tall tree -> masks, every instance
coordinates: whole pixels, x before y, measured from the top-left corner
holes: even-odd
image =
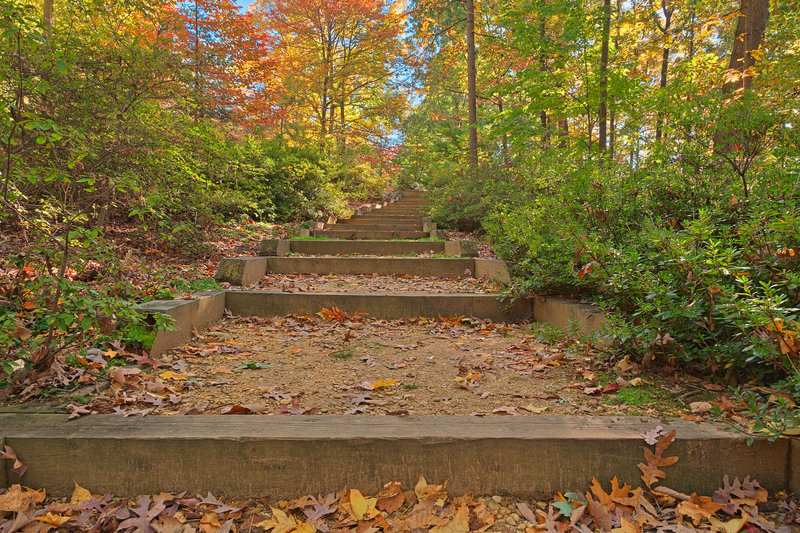
[[[670,50],[669,41],[670,43],[670,33],[672,22],[672,18],[675,10],[674,6],[668,6],[668,0],[661,0],[661,10],[663,17],[663,25],[659,17],[659,13],[654,14],[657,27],[662,34],[665,42],[662,52],[659,87],[661,90],[666,89],[669,64]],[[655,137],[656,141],[661,140],[664,117],[663,111],[659,109],[657,116],[656,130]]]
[[[603,0],[602,15],[602,34],[601,47],[600,70],[600,100],[598,117],[599,127],[599,151],[601,155],[605,155],[608,149],[607,140],[608,116],[608,70],[610,31],[611,17],[611,0]]]
[[[758,52],[761,44],[769,16],[769,0],[740,0],[739,11],[735,30],[726,79],[723,86],[723,92],[729,92],[739,89],[747,89],[751,85]]]
[[[466,0],[466,26],[467,48],[467,80],[468,92],[467,96],[468,104],[468,148],[470,169],[472,173],[477,169],[478,161],[477,113],[477,98],[476,79],[477,75],[476,62],[475,31],[475,9],[474,0]]]
[[[401,105],[401,96],[392,81],[394,63],[406,55],[400,39],[402,32],[402,13],[398,2],[379,0],[259,0],[255,5],[255,13],[263,30],[274,40],[279,84],[285,97],[283,104],[289,119],[301,129],[312,133],[323,147],[336,140],[342,147],[348,138],[365,139],[382,128],[383,120],[396,114]]]

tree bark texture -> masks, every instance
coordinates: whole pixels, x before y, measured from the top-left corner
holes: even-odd
[[[600,69],[600,100],[598,117],[599,127],[599,151],[602,156],[607,152],[608,102],[608,67],[609,51],[611,8],[611,0],[604,0],[603,5],[603,18]]]
[[[467,31],[467,67],[468,89],[468,110],[469,114],[468,143],[469,161],[470,169],[473,173],[477,168],[478,162],[477,114],[476,79],[476,56],[474,22],[474,0],[467,0],[467,11],[466,15]]]
[[[739,89],[748,89],[752,83],[753,71],[757,58],[752,54],[760,47],[769,16],[769,0],[740,0],[740,5],[728,69],[739,73],[735,76],[731,76],[723,83],[723,92],[732,92]]]

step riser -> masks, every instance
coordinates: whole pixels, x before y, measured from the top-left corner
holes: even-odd
[[[291,293],[267,291],[228,291],[226,295],[226,307],[235,315],[268,317],[290,314],[315,314],[323,308],[337,307],[350,314],[360,311],[377,318],[388,319],[397,319],[418,317],[459,316],[468,316],[499,321],[521,321],[531,317],[533,310],[530,301],[519,301],[512,305],[508,310],[504,310],[502,303],[493,295],[471,294],[385,294],[363,293]]]
[[[218,497],[239,498],[269,496],[273,502],[306,494],[336,493],[346,486],[374,495],[384,482],[401,481],[406,489],[414,486],[420,474],[433,484],[447,481],[449,494],[502,494],[525,498],[551,498],[556,491],[587,489],[594,475],[605,487],[613,475],[636,486],[640,484],[638,464],[642,459],[643,434],[660,422],[636,417],[471,417],[467,416],[379,417],[304,416],[186,416],[131,418],[98,414],[67,422],[65,415],[0,415],[0,442],[12,447],[23,462],[30,466],[23,481],[26,486],[46,489],[49,497],[69,497],[76,482],[94,492],[124,497],[164,492],[213,493]],[[745,437],[681,420],[659,423],[677,430],[677,439],[667,452],[680,458],[676,464],[665,468],[669,488],[686,493],[712,494],[725,474],[742,479],[749,474],[770,491],[797,489],[797,470],[800,458],[793,458],[790,442],[758,440],[748,448]],[[0,482],[18,482],[14,473],[0,471]]]
[[[425,239],[430,237],[430,232],[402,231],[353,231],[345,230],[341,231],[315,230],[310,233],[315,237],[321,237],[331,239],[347,239],[351,240],[376,239]]]
[[[436,258],[417,259],[413,258],[316,258],[294,257],[268,257],[266,269],[268,273],[330,274],[357,275],[364,274],[425,276],[444,277],[474,277],[476,268],[474,259],[458,259]],[[469,270],[469,274],[464,273]]]
[[[337,220],[337,224],[352,224],[379,223],[412,223],[410,224],[421,223],[425,217],[419,216],[396,217],[386,216],[388,217],[368,216],[355,216],[349,219],[341,219]]]
[[[423,231],[423,228],[421,224],[414,225],[404,224],[378,223],[372,224],[338,224],[326,225],[325,229],[333,231],[407,231],[412,232]]]
[[[445,241],[405,242],[365,242],[341,240],[337,241],[301,241],[293,240],[290,244],[290,252],[311,255],[353,255],[400,256],[412,254],[434,254],[445,253]]]

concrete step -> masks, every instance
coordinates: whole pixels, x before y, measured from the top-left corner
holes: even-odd
[[[318,293],[242,290],[232,290],[225,293],[225,307],[236,315],[268,317],[290,314],[314,314],[325,308],[337,307],[350,314],[360,311],[377,318],[390,319],[447,316],[466,316],[508,322],[526,320],[532,316],[533,310],[530,301],[521,300],[506,308],[497,296],[489,294],[415,293],[374,293],[336,292]]]
[[[412,223],[410,224],[421,223],[426,218],[421,215],[395,216],[360,215],[354,215],[353,217],[345,219],[338,219],[336,223],[353,223],[357,224],[372,223]]]
[[[364,255],[387,256],[398,256],[446,253],[450,255],[458,255],[445,251],[445,241],[396,241],[384,240],[366,241],[344,240],[290,240],[288,252],[310,255]]]
[[[381,216],[386,216],[390,214],[397,214],[412,215],[423,214],[426,210],[422,208],[405,207],[394,206],[390,207],[386,207],[379,210],[374,210],[369,213]]]
[[[266,262],[266,273],[330,274],[355,275],[362,274],[399,275],[443,277],[451,278],[476,276],[476,260],[471,258],[412,258],[390,257],[377,258],[359,257],[267,257]]]
[[[326,225],[325,230],[342,231],[410,231],[414,232],[419,231],[423,231],[423,224],[404,224],[381,221],[374,223],[347,223],[343,224],[338,222],[335,224]]]
[[[321,237],[329,239],[370,240],[380,240],[403,239],[414,240],[430,238],[430,232],[414,231],[361,231],[343,230],[314,230],[310,232],[311,236],[316,237]]]
[[[329,274],[367,274],[425,276],[453,278],[462,277],[474,277],[480,279],[487,279],[499,284],[509,284],[511,279],[505,262],[500,260],[472,258],[468,259],[451,258],[355,257],[289,257],[273,255],[254,257],[224,258],[219,263],[215,279],[221,282],[227,282],[234,286],[249,286],[258,281],[265,275],[270,273]],[[460,245],[445,248],[457,256],[475,256],[464,252]]]
[[[799,491],[800,446],[797,441],[756,439],[749,447],[744,436],[712,426],[673,419],[659,421],[642,417],[532,416],[499,417],[441,416],[236,416],[214,415],[125,417],[110,415],[91,415],[67,422],[65,414],[16,414],[0,414],[0,444],[9,445],[28,468],[23,481],[26,486],[46,489],[48,497],[70,497],[76,482],[96,493],[126,497],[164,492],[210,493],[230,498],[269,496],[272,502],[301,495],[334,493],[347,486],[374,495],[386,481],[400,481],[405,488],[413,487],[421,474],[432,484],[447,481],[449,494],[499,494],[522,498],[551,498],[556,491],[587,489],[595,477],[605,484],[614,476],[635,486],[640,485],[638,463],[642,461],[643,434],[659,424],[678,433],[667,455],[680,457],[677,463],[664,469],[668,487],[684,493],[712,494],[726,474],[732,479],[749,475],[770,491]],[[10,460],[0,472],[0,488],[18,481]]]

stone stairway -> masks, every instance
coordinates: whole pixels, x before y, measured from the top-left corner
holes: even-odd
[[[270,274],[351,275],[460,279],[471,278],[493,284],[508,283],[510,278],[504,261],[479,259],[476,243],[470,242],[441,240],[438,230],[425,213],[425,201],[420,193],[409,192],[391,202],[374,205],[370,210],[361,210],[349,219],[332,221],[323,229],[302,231],[299,239],[267,240],[262,243],[259,257],[222,259],[215,279],[240,288],[226,293],[226,307],[235,314],[265,316],[295,313],[317,313],[324,307],[336,307],[348,313],[365,312],[377,318],[398,318],[450,316],[471,316],[499,321],[514,321],[530,318],[531,307],[522,302],[507,307],[492,293],[427,293],[423,290],[410,290],[399,293],[367,287],[362,292],[286,292],[256,288],[261,279]]]
[[[679,435],[670,450],[682,459],[670,468],[670,488],[684,492],[712,493],[724,473],[741,479],[752,474],[769,490],[800,490],[800,442],[757,440],[749,446],[745,436],[727,432],[709,424],[638,417],[548,416],[489,417],[461,416],[236,416],[216,415],[124,417],[98,414],[68,421],[66,415],[31,412],[0,412],[0,450],[7,444],[29,468],[23,482],[28,486],[46,488],[49,496],[69,497],[76,482],[97,492],[128,496],[166,491],[214,494],[242,498],[268,495],[275,501],[305,494],[324,494],[346,486],[376,492],[385,481],[398,480],[412,488],[420,474],[437,483],[447,481],[450,493],[505,494],[523,497],[551,497],[555,491],[587,487],[593,478],[638,480],[644,434],[658,423]],[[264,241],[257,256],[225,259],[219,265],[217,279],[231,285],[230,289],[194,294],[190,299],[147,302],[141,310],[167,313],[175,319],[176,329],[158,333],[151,357],[184,343],[197,331],[224,318],[226,309],[235,314],[263,316],[312,313],[335,306],[349,314],[362,311],[379,318],[474,316],[498,321],[528,318],[534,310],[536,318],[554,323],[566,305],[565,324],[578,318],[596,326],[597,310],[550,299],[518,302],[508,309],[492,294],[427,293],[423,291],[293,292],[257,288],[263,279],[284,274],[418,276],[449,278],[467,275],[501,282],[509,280],[503,261],[479,259],[475,243],[424,240],[440,236],[423,212],[424,198],[408,192],[403,197],[307,232],[311,240],[295,239]],[[18,481],[8,460],[0,472],[0,489]],[[412,235],[414,240],[395,240],[401,235]]]
[[[437,238],[436,228],[424,214],[425,199],[417,192],[408,192],[397,200],[385,206],[381,205],[371,211],[355,215],[350,218],[324,225],[324,229],[311,231],[310,236],[334,239],[371,240],[390,240],[394,239],[411,240]]]

